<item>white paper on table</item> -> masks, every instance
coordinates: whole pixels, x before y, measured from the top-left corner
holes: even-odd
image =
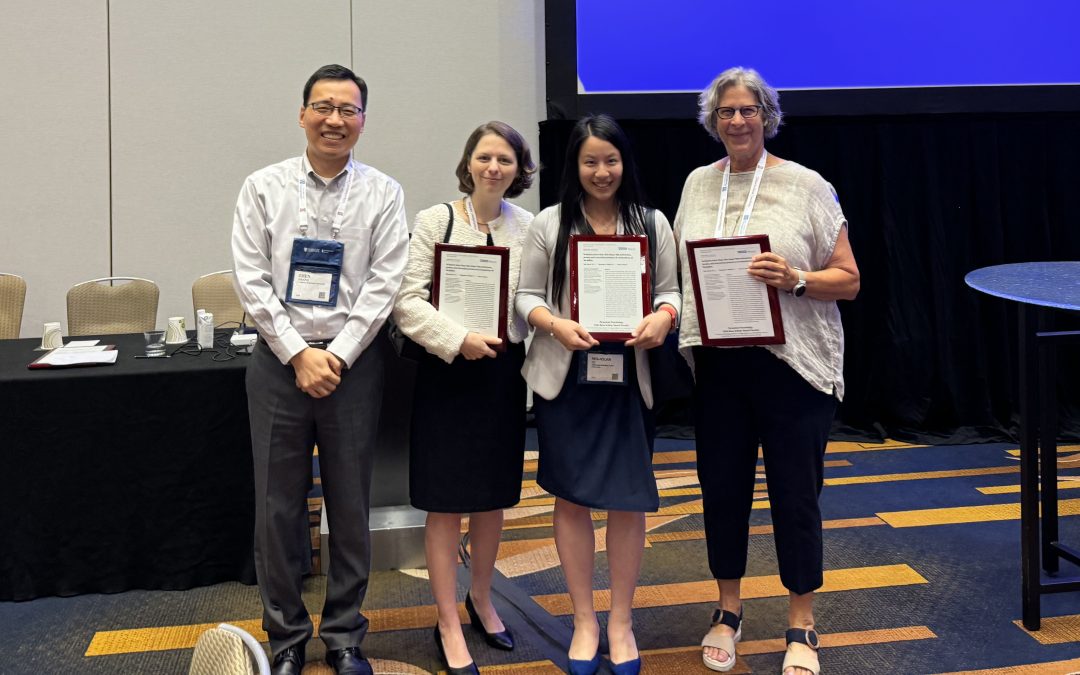
[[[739,245],[703,246],[695,249],[696,271],[699,284],[699,294],[705,318],[708,339],[715,339],[771,337],[775,335],[767,286],[750,275],[747,270],[752,257],[761,253],[761,247],[757,242]]]
[[[35,363],[56,366],[61,366],[87,364],[111,364],[116,362],[119,353],[117,350],[85,351],[81,350],[69,351],[62,349],[56,349],[40,359]]]
[[[100,342],[100,340],[73,340],[62,346],[61,349],[79,348],[97,346]]]
[[[605,333],[631,333],[641,322],[643,317],[642,278],[644,259],[641,254],[640,241],[577,241],[577,268],[578,316],[579,322],[588,332]]]
[[[503,259],[501,255],[479,252],[441,251],[438,311],[468,330],[486,336],[499,338],[500,328],[502,264]]]

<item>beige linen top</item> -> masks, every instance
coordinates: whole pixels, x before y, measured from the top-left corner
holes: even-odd
[[[791,161],[765,168],[755,206],[745,234],[768,234],[772,251],[784,257],[790,265],[808,271],[822,270],[832,256],[841,228],[847,222],[833,187],[816,172]],[[806,295],[798,298],[781,290],[779,297],[786,344],[764,347],[790,366],[812,386],[841,400],[844,394],[843,363],[844,336],[839,311],[835,301],[815,300]],[[714,237],[724,169],[711,164],[694,170],[686,180],[674,226],[681,271],[683,300],[679,344],[681,352],[693,368],[692,347],[702,345],[686,246],[687,241]],[[752,171],[731,174],[723,236],[733,236],[754,176]]]

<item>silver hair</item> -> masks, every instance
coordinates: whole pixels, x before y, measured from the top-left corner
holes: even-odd
[[[715,140],[721,141],[716,125],[713,111],[717,108],[724,93],[730,86],[743,85],[752,93],[763,107],[762,113],[765,138],[770,139],[776,136],[782,121],[783,114],[780,108],[778,92],[766,82],[762,76],[754,69],[739,67],[733,67],[721,72],[699,96],[698,100],[699,106],[698,121]]]

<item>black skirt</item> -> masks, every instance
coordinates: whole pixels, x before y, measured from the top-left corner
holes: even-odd
[[[525,358],[524,344],[509,344],[507,350],[496,357],[469,361],[459,355],[450,365],[426,352],[418,365],[410,439],[410,497],[413,507],[430,512],[455,513],[483,512],[511,507],[519,501],[522,479],[525,440],[526,386],[520,372]]]
[[[655,428],[652,412],[645,406],[637,381],[634,349],[628,348],[625,353],[627,383],[623,386],[579,383],[578,376],[583,352],[575,351],[561,391],[555,399],[548,401],[536,395],[534,403],[539,442],[538,485],[551,494],[579,505],[597,509],[652,512],[659,508],[659,498],[652,466],[653,444]]]

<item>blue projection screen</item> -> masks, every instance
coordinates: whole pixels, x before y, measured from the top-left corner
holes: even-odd
[[[719,71],[738,65],[754,68],[783,93],[787,112],[813,115],[892,114],[956,112],[1080,111],[1080,50],[1075,33],[1080,32],[1080,0],[1050,0],[1029,4],[1011,0],[777,0],[763,3],[723,2],[708,0],[545,0],[549,118],[571,118],[588,111],[603,110],[627,117],[680,117],[686,114],[692,95],[702,90]]]
[[[579,93],[679,92],[701,91],[721,69],[735,65],[753,67],[778,89],[809,89],[1056,84],[1080,84],[1080,51],[1076,43],[1080,24],[1080,0],[1049,0],[1030,4],[1009,0],[954,1],[944,0],[776,0],[759,4],[682,0],[577,0],[577,54]]]

